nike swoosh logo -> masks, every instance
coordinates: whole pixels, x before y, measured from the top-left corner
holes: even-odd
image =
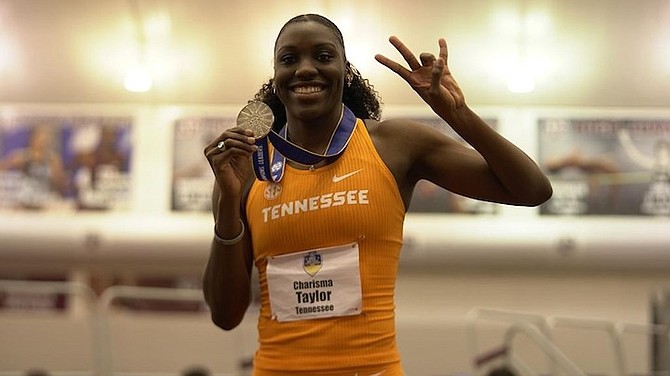
[[[363,170],[361,169],[354,171],[340,176],[336,175],[333,176],[332,181],[334,183],[340,182],[341,181],[356,174],[361,171]]]

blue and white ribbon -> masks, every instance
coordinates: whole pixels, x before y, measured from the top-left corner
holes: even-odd
[[[314,165],[325,160],[331,161],[338,158],[346,148],[353,134],[356,123],[356,117],[350,109],[343,105],[342,116],[332,135],[324,154],[316,153],[303,148],[288,140],[287,133],[287,125],[285,125],[277,132],[271,129],[267,136],[256,140],[257,150],[252,156],[255,174],[258,180],[279,182],[283,176],[286,164],[286,159],[305,165]],[[271,157],[268,139],[272,143],[274,150]]]

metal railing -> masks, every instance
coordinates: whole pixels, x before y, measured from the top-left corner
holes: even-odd
[[[93,290],[87,285],[79,282],[57,281],[28,281],[0,280],[0,292],[8,293],[37,294],[62,294],[68,297],[70,304],[74,304],[76,300],[86,305],[88,309],[84,314],[86,320],[89,320],[91,333],[90,339],[93,347],[92,352],[95,359],[101,352],[101,345],[97,332],[98,325],[97,318],[95,314],[95,306],[97,302],[97,296]],[[100,375],[99,370],[95,369],[88,371],[65,370],[61,371],[50,371],[49,373],[55,376],[62,375],[80,375],[84,376],[93,375]],[[1,376],[18,374],[25,375],[25,370],[10,371],[2,370]],[[65,317],[71,318],[70,312],[64,312]],[[94,369],[97,362],[94,358],[92,362]]]
[[[202,291],[198,289],[168,288],[160,288],[129,286],[111,286],[102,293],[98,301],[98,337],[100,344],[99,348],[98,371],[100,375],[112,375],[117,374],[114,370],[114,353],[111,344],[111,336],[108,317],[115,301],[120,300],[135,299],[161,301],[172,301],[202,303],[204,299]]]
[[[526,322],[516,322],[505,332],[504,343],[507,348],[512,349],[513,341],[516,336],[522,334],[534,342],[539,349],[546,354],[551,361],[553,365],[565,371],[570,376],[586,376],[586,374],[546,337],[536,326]],[[511,366],[523,375],[534,376],[539,375],[533,372],[521,358],[515,356],[513,352],[509,353]]]

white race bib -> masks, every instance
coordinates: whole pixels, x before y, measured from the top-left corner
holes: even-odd
[[[266,271],[272,315],[279,322],[342,316],[356,315],[362,313],[362,297],[359,264],[359,252],[358,243],[352,243],[347,245],[306,251],[277,256],[268,258],[268,263]]]

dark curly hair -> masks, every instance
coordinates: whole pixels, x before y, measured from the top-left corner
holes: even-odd
[[[347,60],[345,54],[345,61],[347,73],[347,79],[343,91],[342,102],[359,118],[381,120],[381,99],[378,93],[367,79],[363,78],[359,71]],[[286,114],[284,105],[276,94],[273,89],[273,80],[271,77],[254,96],[254,100],[262,101],[270,106],[274,114],[275,118],[274,129],[281,128],[286,122]],[[342,34],[338,27],[330,20],[318,14],[304,14],[292,18],[284,24],[277,37],[277,41],[287,26],[297,22],[305,22],[312,21],[317,22],[327,27],[334,32],[344,51],[344,42]]]

